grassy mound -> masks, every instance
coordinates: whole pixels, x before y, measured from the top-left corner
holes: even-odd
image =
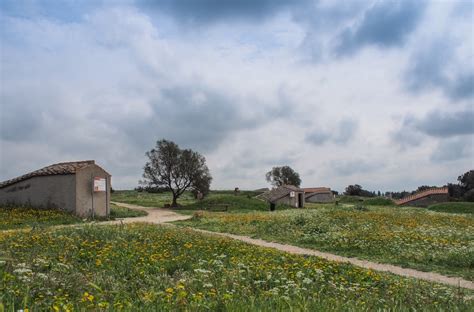
[[[395,205],[394,204],[394,203],[391,199],[382,197],[374,197],[372,198],[368,198],[362,202],[366,205],[387,206]]]
[[[463,213],[474,214],[474,202],[449,202],[445,203],[435,204],[428,207],[429,210],[438,212],[457,213]]]
[[[242,195],[219,194],[217,194],[211,194],[207,197],[190,205],[184,206],[183,205],[182,209],[191,210],[221,210],[226,204],[228,207],[228,211],[236,212],[240,211],[244,212],[253,210],[262,211],[269,211],[269,204],[263,201],[250,197]]]
[[[387,206],[394,205],[394,202],[390,199],[382,197],[368,197],[354,196],[342,195],[337,198],[337,200],[341,203],[346,203],[351,204],[362,203],[365,205],[383,206]]]

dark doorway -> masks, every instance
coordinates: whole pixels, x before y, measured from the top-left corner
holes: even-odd
[[[298,193],[298,208],[303,208],[303,195],[302,193]]]
[[[270,203],[270,211],[275,211],[275,205],[276,207],[275,203]]]

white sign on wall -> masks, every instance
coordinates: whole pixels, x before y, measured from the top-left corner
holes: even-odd
[[[106,178],[94,177],[94,187],[93,185],[94,192],[105,192],[106,190]]]
[[[290,192],[290,197],[295,197],[295,192],[293,191]]]

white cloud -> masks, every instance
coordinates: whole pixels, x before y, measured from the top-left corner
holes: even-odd
[[[353,56],[316,63],[301,61],[307,24],[297,21],[287,12],[281,12],[261,23],[221,22],[193,31],[173,27],[168,20],[150,16],[130,5],[91,10],[80,19],[66,22],[39,17],[29,19],[3,16],[0,80],[1,118],[1,162],[0,179],[7,179],[54,162],[82,159],[95,159],[113,174],[114,188],[133,188],[141,177],[146,151],[152,148],[156,140],[166,138],[175,140],[184,147],[192,147],[205,155],[214,178],[213,188],[258,188],[265,184],[264,174],[275,165],[289,165],[300,171],[304,186],[325,185],[341,190],[349,183],[358,183],[373,189],[405,188],[451,180],[469,166],[465,159],[453,160],[450,167],[433,163],[431,154],[439,148],[437,139],[418,138],[422,144],[401,150],[392,140],[398,122],[410,114],[421,115],[450,104],[449,100],[436,93],[413,94],[405,92],[401,80],[414,43],[410,39],[406,50],[363,49]],[[319,134],[322,144],[307,143],[310,134]]]

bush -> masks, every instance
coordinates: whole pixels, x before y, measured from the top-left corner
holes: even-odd
[[[370,198],[365,200],[364,203],[366,205],[370,205],[387,206],[394,205],[394,203],[392,199],[381,197],[377,197],[375,198]]]
[[[355,205],[354,209],[358,210],[359,211],[368,211],[369,209],[363,205],[362,204],[358,204],[356,205]]]
[[[472,189],[468,191],[464,194],[463,199],[466,201],[470,202],[474,202],[474,189]]]

